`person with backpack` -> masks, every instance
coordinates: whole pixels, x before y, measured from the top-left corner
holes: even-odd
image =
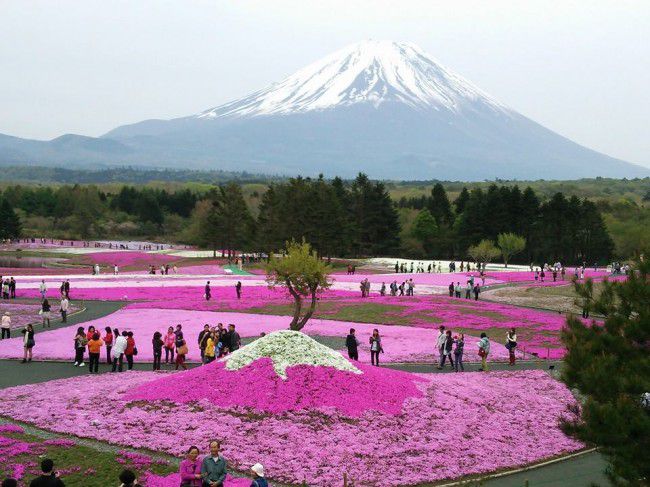
[[[84,353],[88,342],[86,334],[83,327],[78,327],[77,331],[74,338],[75,359],[74,366],[78,366],[81,367],[85,366],[84,359]]]
[[[487,358],[490,352],[490,343],[486,333],[484,331],[480,336],[480,340],[478,343],[479,352],[478,353],[481,359],[482,368],[478,371],[488,371]]]
[[[175,342],[176,350],[175,370],[178,370],[179,367],[181,367],[185,370],[187,370],[187,367],[185,363],[185,359],[188,352],[188,347],[186,341],[184,340],[182,332],[178,334]]]

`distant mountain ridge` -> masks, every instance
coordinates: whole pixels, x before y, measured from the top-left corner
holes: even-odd
[[[433,59],[413,44],[384,41],[365,41],[345,47],[265,88],[233,101],[190,116],[169,120],[149,120],[119,127],[98,138],[69,135],[45,142],[0,136],[0,163],[67,164],[83,167],[122,165],[210,169],[259,173],[317,175],[352,177],[361,170],[374,178],[411,180],[556,179],[575,179],[585,177],[642,177],[650,175],[650,170],[587,149],[545,128],[502,104]]]

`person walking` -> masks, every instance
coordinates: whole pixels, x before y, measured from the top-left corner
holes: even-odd
[[[43,328],[50,327],[51,310],[51,306],[48,299],[44,297],[41,304],[41,308],[40,312],[42,321]]]
[[[446,338],[445,326],[441,325],[439,328],[439,333],[436,340],[436,345],[438,352],[438,359],[439,361],[437,369],[441,370],[443,365],[444,353]]]
[[[60,311],[62,319],[62,323],[67,323],[67,315],[69,307],[69,301],[66,295],[64,295],[61,300],[60,303]]]
[[[106,360],[108,365],[112,364],[111,353],[112,346],[114,341],[114,336],[109,326],[105,327],[104,343],[106,347]],[[119,334],[116,328],[115,332],[115,336],[119,335]]]
[[[236,285],[235,286],[236,291],[237,299],[240,299],[241,297],[241,292],[242,286],[241,281],[237,281]]]
[[[207,282],[204,289],[204,296],[207,302],[208,301],[211,299],[211,294],[210,281],[207,281]]]
[[[479,371],[488,371],[487,359],[490,352],[490,343],[486,333],[482,332],[480,336],[480,340],[478,343],[479,352],[478,353],[481,358],[482,367]]]
[[[127,347],[127,332],[123,331],[120,335],[116,334],[115,342],[112,351],[112,373],[117,371],[122,372],[123,370],[123,363],[124,353]]]
[[[2,319],[0,324],[1,332],[1,337],[0,339],[11,338],[11,317],[8,311],[3,314]]]
[[[161,366],[162,349],[165,342],[162,339],[162,334],[157,330],[153,335],[152,339],[153,357],[153,370],[160,370]]]
[[[515,328],[513,327],[507,332],[506,337],[506,347],[509,352],[509,365],[514,367],[515,363],[515,350],[517,346],[517,337]]]
[[[378,329],[374,329],[372,335],[369,340],[370,345],[371,363],[372,365],[379,366],[379,354],[383,353],[383,349],[380,335]]]
[[[477,282],[474,286],[473,290],[474,296],[475,301],[477,301],[479,297],[480,291],[480,287],[478,283]]]
[[[101,347],[102,347],[104,343],[100,336],[100,332],[95,332],[92,337],[88,342],[89,360],[89,373],[98,373],[98,369],[101,351]]]
[[[465,299],[470,299],[473,289],[472,285],[470,281],[468,281],[466,286],[465,293]]]
[[[360,343],[358,339],[355,335],[355,329],[350,327],[350,331],[346,338],[346,345],[348,352],[349,359],[358,361],[358,347]]]
[[[199,453],[199,449],[195,446],[191,446],[188,450],[185,459],[181,461],[179,469],[180,478],[182,487],[203,487],[203,481],[201,473],[201,466],[202,462],[198,459]]]
[[[454,352],[455,360],[455,372],[463,372],[464,370],[463,362],[464,340],[464,334],[460,333],[454,340],[455,346]]]
[[[223,487],[224,482],[227,474],[227,463],[223,456],[220,455],[220,443],[217,441],[213,441],[209,443],[210,454],[203,459],[201,467],[201,475],[203,478],[204,486],[209,487]]]
[[[74,366],[78,366],[82,367],[85,366],[84,359],[83,359],[86,346],[88,342],[87,337],[84,331],[84,327],[78,327],[77,331],[74,338],[75,358]]]
[[[167,333],[164,338],[165,358],[165,362],[166,364],[170,363],[174,363],[174,352],[176,336],[174,329],[171,325],[168,329]]]
[[[132,370],[134,361],[133,357],[138,354],[135,339],[134,341],[134,336],[132,331],[127,332],[127,345],[124,352],[124,356],[126,357],[127,363],[127,370]]]
[[[25,328],[22,331],[24,338],[23,342],[24,346],[24,357],[21,363],[32,362],[32,350],[35,344],[34,335],[34,330],[32,324],[27,324]]]
[[[43,300],[46,298],[47,290],[47,286],[44,279],[43,278],[41,282],[39,285],[39,290],[41,297],[42,301]]]

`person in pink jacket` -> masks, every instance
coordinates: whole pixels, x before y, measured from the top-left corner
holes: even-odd
[[[176,335],[174,331],[174,328],[170,326],[167,333],[163,339],[165,351],[165,363],[174,363],[174,355]]]
[[[184,487],[201,487],[203,483],[201,472],[201,460],[199,460],[199,449],[195,446],[191,446],[188,450],[186,458],[181,462],[179,471],[181,479],[181,485]]]

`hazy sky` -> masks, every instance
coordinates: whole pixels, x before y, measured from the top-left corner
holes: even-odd
[[[346,1],[138,0],[0,0],[0,133],[45,140],[68,132],[97,136],[117,126],[150,118],[170,118],[195,113],[256,90],[347,44],[370,38],[414,42],[441,62],[515,110],[577,142],[615,157],[650,166],[650,1],[569,1],[500,0],[452,1]]]

